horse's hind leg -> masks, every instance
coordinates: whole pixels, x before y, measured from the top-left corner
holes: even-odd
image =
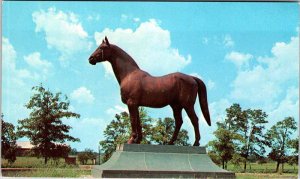
[[[173,110],[173,114],[175,119],[175,129],[172,137],[169,143],[167,144],[172,145],[173,145],[176,140],[181,127],[183,122],[182,117],[182,108],[178,106],[171,106]]]
[[[192,106],[185,108],[185,109],[191,121],[194,128],[195,135],[195,139],[194,146],[198,146],[200,145],[199,140],[200,142],[200,134],[199,129],[198,118],[194,110],[194,106]]]

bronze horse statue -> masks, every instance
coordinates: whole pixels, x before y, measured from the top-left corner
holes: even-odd
[[[132,57],[123,50],[117,46],[109,43],[109,42],[106,36],[105,39],[89,58],[89,63],[93,65],[99,62],[107,61],[111,63],[115,75],[120,86],[122,102],[127,105],[129,110],[132,130],[131,135],[127,143],[131,144],[135,143],[139,144],[142,139],[142,130],[139,115],[139,106],[142,106],[156,108],[161,108],[170,105],[173,110],[173,114],[175,119],[175,129],[171,139],[169,142],[170,145],[174,144],[183,122],[182,117],[182,111],[184,108],[194,126],[195,138],[194,146],[199,146],[200,136],[198,122],[198,118],[194,110],[194,106],[198,92],[201,109],[204,117],[209,126],[211,126],[210,116],[208,107],[206,87],[203,81],[196,77],[180,73],[174,73],[159,77],[155,77],[140,69],[139,67]]]

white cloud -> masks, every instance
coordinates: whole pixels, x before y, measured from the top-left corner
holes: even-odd
[[[9,69],[15,68],[15,63],[16,63],[15,61],[17,56],[16,52],[14,48],[7,38],[3,37],[2,40],[2,54],[3,60],[2,58],[3,64],[3,66],[7,68],[11,68]],[[5,69],[4,67],[3,69]]]
[[[233,51],[231,52],[227,54],[226,53],[225,59],[230,61],[234,63],[238,68],[239,69],[241,69],[243,67],[248,67],[249,65],[249,60],[253,58],[254,57],[250,54],[243,53],[235,51]]]
[[[299,37],[292,37],[290,42],[286,43],[282,42],[276,43],[273,47],[271,51],[273,56],[269,57],[258,57],[257,59],[258,65],[254,66],[252,69],[248,68],[244,70],[240,70],[237,75],[233,83],[233,90],[231,95],[234,99],[246,101],[261,105],[272,104],[273,100],[282,92],[283,84],[289,80],[299,80]]]
[[[57,50],[61,53],[60,60],[64,61],[70,58],[74,54],[81,51],[85,51],[90,49],[91,44],[88,40],[88,34],[83,28],[81,24],[78,19],[77,15],[71,12],[66,13],[62,11],[59,11],[54,8],[50,8],[46,11],[42,10],[34,12],[32,15],[33,20],[36,25],[35,32],[45,32],[45,39],[49,48],[53,48]]]
[[[233,47],[235,44],[235,43],[231,36],[227,34],[228,35],[219,36],[203,37],[202,40],[202,44],[206,45],[211,44],[215,45],[222,46],[229,48]]]
[[[98,45],[100,44],[105,36],[107,36],[110,42],[119,46],[135,59],[140,68],[151,73],[155,75],[162,75],[167,73],[179,71],[191,62],[191,58],[190,54],[185,57],[179,53],[178,49],[171,47],[171,39],[169,31],[161,28],[156,20],[152,19],[148,21],[141,23],[135,30],[131,29],[126,29],[118,28],[114,30],[107,28],[100,32],[95,32],[95,39]],[[112,70],[105,68],[107,73],[110,73]],[[107,67],[111,68],[110,66]]]
[[[211,118],[214,121],[223,121],[226,116],[226,108],[229,108],[231,104],[228,100],[228,99],[223,98],[219,100],[211,103],[210,102],[209,107]],[[217,122],[213,122],[214,125]]]
[[[116,105],[112,108],[110,108],[106,110],[106,113],[110,115],[113,115],[118,114],[122,112],[126,112],[129,113],[128,108],[126,106],[120,105]]]
[[[26,56],[24,56],[24,59],[28,65],[36,69],[41,71],[45,74],[48,74],[50,69],[53,67],[51,63],[49,61],[41,59],[41,54],[38,52],[34,52]]]
[[[17,55],[17,54],[14,48],[7,38],[3,37],[2,40],[2,49],[3,55],[2,53],[3,70],[4,82],[6,82],[5,80],[9,80],[7,82],[8,83],[13,86],[18,87],[24,86],[27,79],[32,79],[30,80],[36,79],[39,77],[26,69],[18,69],[16,65]]]
[[[79,103],[91,104],[93,103],[95,99],[90,90],[89,90],[85,87],[82,86],[75,90],[70,94],[71,99],[75,100]]]
[[[286,95],[284,99],[269,113],[269,118],[268,116],[269,122],[270,122],[274,121],[273,123],[274,125],[275,121],[281,120],[282,120],[286,117],[290,117],[289,116],[293,117],[297,120],[299,116],[299,88],[293,87],[291,87],[287,89]]]
[[[13,46],[7,38],[2,37],[2,67],[3,71],[2,73],[3,93],[2,98],[3,96],[3,107],[2,111],[5,115],[5,119],[9,120],[10,123],[16,124],[18,119],[25,118],[28,114],[28,110],[24,106],[24,105],[28,99],[26,98],[29,96],[32,83],[39,77],[26,69],[18,68],[17,61],[17,53]]]
[[[234,42],[231,36],[230,35],[226,35],[224,38],[223,43],[225,46],[226,47],[233,47],[235,43]]]
[[[102,62],[102,64],[105,70],[105,77],[110,77],[114,74],[111,64],[109,62],[105,61],[106,62]]]

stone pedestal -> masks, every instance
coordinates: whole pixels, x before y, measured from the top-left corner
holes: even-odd
[[[118,146],[116,150],[108,161],[102,165],[94,166],[92,170],[92,176],[96,178],[235,178],[235,174],[233,172],[229,172],[220,168],[214,164],[207,154],[205,147],[182,146],[160,145],[130,144],[124,144]]]

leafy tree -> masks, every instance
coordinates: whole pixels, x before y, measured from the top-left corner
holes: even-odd
[[[52,149],[52,154],[49,156],[53,159],[57,161],[60,159],[58,158],[64,157],[62,158],[68,157],[68,155],[70,152],[71,151],[71,147],[67,145],[63,144],[55,144]]]
[[[15,131],[14,133],[15,128],[13,124],[6,122],[3,119],[3,114],[1,114],[1,157],[5,159],[7,159],[10,164],[14,163],[16,159],[16,152],[17,148],[16,141],[17,137]]]
[[[78,152],[76,148],[72,148],[69,153],[69,155],[77,155]]]
[[[219,158],[222,164],[223,169],[227,169],[227,164],[232,158],[234,154],[235,150],[235,145],[234,140],[242,140],[240,135],[234,133],[227,129],[226,128],[225,126],[227,126],[226,122],[222,123],[219,122],[218,124],[217,122],[218,128],[214,133],[214,134],[216,138],[215,140],[209,142],[208,145],[209,146],[211,151],[215,153]]]
[[[278,122],[270,128],[267,132],[267,137],[268,145],[271,149],[271,151],[268,156],[273,160],[277,162],[276,168],[276,172],[278,172],[279,166],[281,163],[282,165],[282,169],[284,164],[287,160],[287,151],[290,146],[288,145],[294,142],[292,142],[291,138],[290,138],[294,131],[295,132],[297,128],[296,122],[293,117],[288,117],[283,120]]]
[[[234,153],[231,160],[230,161],[234,166],[240,168],[240,164],[245,162],[245,158],[241,157],[240,154],[236,153]]]
[[[268,163],[268,158],[264,157],[260,157],[259,159],[258,157],[257,163],[262,165],[263,164]]]
[[[86,149],[82,152],[79,152],[78,155],[78,159],[80,163],[84,165],[87,164],[88,160],[92,160],[96,159],[97,155],[90,149]]]
[[[290,154],[292,155],[288,157],[288,163],[293,166],[294,166],[294,171],[295,169],[295,165],[299,164],[298,163],[299,155],[299,137],[295,138],[297,139],[292,139],[287,143],[289,148],[293,150],[292,154]]]
[[[120,144],[126,143],[131,133],[131,129],[130,120],[129,116],[127,112],[121,112],[120,114],[116,114],[114,120],[112,120],[110,124],[108,124],[104,132],[104,134],[105,140],[101,141],[100,140],[101,149],[104,153],[103,160],[103,162],[107,161],[115,150],[117,145]],[[152,133],[152,123],[153,119],[148,116],[146,111],[144,108],[140,108],[139,111],[140,118],[143,131],[143,139],[141,143],[144,144],[149,144],[150,142],[150,137]]]
[[[78,153],[77,158],[78,156],[78,162],[79,160],[80,164],[85,165],[87,163],[88,159],[87,155],[84,153]]]
[[[208,149],[208,154],[211,159],[215,164],[220,165],[221,165],[221,160],[219,156],[215,151],[209,150]]]
[[[29,101],[25,106],[32,111],[30,112],[29,118],[23,119],[18,121],[20,125],[18,128],[18,132],[21,137],[25,136],[29,138],[31,142],[34,146],[34,150],[37,155],[44,157],[44,163],[46,164],[49,158],[54,157],[53,153],[62,146],[57,146],[57,143],[63,143],[66,141],[78,141],[80,140],[67,134],[71,128],[70,126],[63,124],[61,118],[73,118],[71,117],[79,118],[81,115],[68,111],[69,106],[69,102],[67,96],[61,97],[61,93],[54,94],[48,90],[45,89],[42,85],[36,86],[31,89],[35,92]]]
[[[151,137],[151,141],[161,145],[167,145],[170,140],[171,140],[173,133],[175,129],[175,123],[174,119],[170,118],[166,117],[168,118],[164,118],[164,120],[160,119],[156,122],[156,124],[153,128],[153,133]],[[188,138],[188,133],[185,129],[181,129],[179,133],[178,134],[177,140],[173,143],[176,145],[180,145],[184,146],[191,145],[188,143],[189,137]]]
[[[292,139],[288,141],[288,144],[290,148],[294,150],[294,152],[292,153],[297,154],[299,153],[299,137],[295,138],[297,139]]]
[[[259,109],[252,109],[242,110],[239,104],[233,104],[232,106],[226,109],[227,114],[227,118],[225,120],[227,125],[227,129],[228,129],[235,133],[240,135],[242,140],[239,141],[239,144],[236,148],[240,155],[245,158],[244,163],[244,171],[246,171],[247,162],[250,156],[258,156],[256,157],[262,156],[265,152],[265,140],[264,136],[263,131],[267,122],[266,117],[267,119],[267,114]]]

